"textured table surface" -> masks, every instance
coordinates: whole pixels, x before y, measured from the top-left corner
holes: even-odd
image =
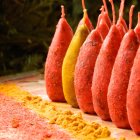
[[[28,73],[20,74],[12,76],[8,76],[0,77],[0,83],[15,83],[24,89],[30,92],[34,95],[40,96],[44,99],[46,99],[50,101],[46,93],[45,87],[45,83],[43,78],[43,74],[41,74],[37,72],[30,72],[32,73]],[[112,136],[119,138],[121,136],[126,137],[126,140],[140,140],[140,136],[136,136],[134,132],[132,130],[120,129],[116,128],[115,125],[110,122],[102,121],[99,117],[95,115],[91,115],[85,114],[83,113],[84,118],[89,121],[94,121],[99,123],[105,126],[109,127],[112,133]],[[80,110],[78,109],[73,108],[69,105],[65,103],[58,103],[54,102],[53,104],[54,104],[59,108],[64,110],[68,110],[67,109],[74,111],[72,112],[80,112]]]

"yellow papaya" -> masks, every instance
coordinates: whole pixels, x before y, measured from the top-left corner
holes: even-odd
[[[68,104],[69,104],[73,107],[78,107],[78,105],[75,94],[74,83],[74,73],[75,67],[77,60],[77,58],[79,54],[80,48],[85,40],[87,36],[93,27],[89,19],[87,13],[87,9],[86,11],[85,6],[83,6],[83,13],[84,11],[83,17],[78,26],[70,44],[63,61],[62,70],[62,80],[63,90],[64,96]]]

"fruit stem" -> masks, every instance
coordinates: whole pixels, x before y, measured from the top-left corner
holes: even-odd
[[[82,4],[83,10],[86,9],[85,5],[85,1],[83,0],[82,0]]]
[[[63,5],[61,5],[61,17],[64,18],[65,16],[65,10]]]
[[[102,14],[105,10],[105,8],[103,4],[100,9],[100,10]]]
[[[119,17],[123,17],[124,6],[125,0],[121,0],[121,2],[119,12]]]
[[[110,4],[111,2],[113,16],[113,25],[115,25],[116,19],[115,13],[115,9],[114,5],[113,0],[109,0]]]
[[[108,14],[108,8],[107,7],[106,0],[102,0],[104,5],[105,10]]]
[[[133,12],[135,5],[131,5],[129,13],[129,31],[132,27],[132,20]]]

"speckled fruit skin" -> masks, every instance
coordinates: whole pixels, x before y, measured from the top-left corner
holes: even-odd
[[[138,12],[138,22],[134,30],[137,36],[139,42],[140,44],[140,12]]]
[[[127,109],[128,119],[131,127],[136,134],[140,135],[140,46],[139,46],[136,56],[134,60],[134,62],[131,72],[128,88],[127,95]]]
[[[63,60],[65,56],[65,55],[70,43],[73,36],[73,33],[71,28],[64,17],[62,17],[59,21],[56,27],[56,30],[51,44],[49,48],[48,55],[46,60],[45,69],[45,77],[46,87],[47,93],[49,97],[52,101],[63,102],[65,101],[64,94],[63,95],[62,80],[62,66]]]
[[[101,47],[102,42],[102,38],[100,34],[97,29],[96,29],[92,31],[88,36],[81,48],[80,51],[75,68],[74,77],[74,82],[75,92],[78,104],[81,110],[84,112],[92,114],[95,113],[94,110],[92,100],[92,95],[91,91],[92,79],[94,68],[95,62]]]
[[[107,97],[108,87],[110,80],[112,70],[117,53],[120,46],[120,43],[122,39],[120,35],[120,33],[116,26],[117,25],[112,25],[110,30],[103,43],[99,54],[96,61],[95,66],[92,82],[92,91],[93,103],[95,111],[99,117],[103,120],[110,120],[110,118],[107,101]]]
[[[98,17],[97,25],[98,27],[102,19],[103,20],[104,20],[108,27],[110,28],[112,24],[107,12],[102,12],[104,13],[101,13]]]
[[[116,58],[113,68],[110,82],[107,95],[109,111],[111,119],[117,127],[122,128],[130,128],[130,126],[128,120],[126,106],[126,100],[128,84],[130,76],[131,70],[134,60],[139,44],[135,33],[133,30],[129,30],[125,35],[121,43],[121,45]]]
[[[68,104],[69,104],[73,107],[77,108],[79,107],[77,101],[75,93],[74,82],[74,73],[75,67],[80,50],[80,49],[82,46],[87,37],[93,28],[92,24],[88,16],[87,11],[85,8],[83,11],[83,17],[80,21],[73,37],[66,54],[63,62],[62,69],[62,78],[63,90],[65,98]]]
[[[77,58],[79,54],[80,48],[88,35],[89,34],[88,29],[86,26],[87,25],[80,25],[77,29],[75,34],[71,42],[67,52],[64,59],[62,69],[62,79],[64,95],[67,102],[69,104],[73,107],[78,107],[78,105],[75,93],[74,84],[74,73],[75,67],[77,60]]]
[[[118,29],[120,32],[122,39],[123,37],[128,30],[125,20],[121,17],[119,17],[119,18],[116,25]]]
[[[103,41],[105,39],[108,33],[110,28],[109,27],[104,19],[101,19],[99,24],[97,28],[102,37]]]

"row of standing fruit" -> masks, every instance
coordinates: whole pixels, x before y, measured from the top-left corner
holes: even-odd
[[[79,107],[83,112],[92,114],[96,114],[103,120],[111,120],[117,127],[122,128],[132,128],[136,134],[140,134],[140,109],[139,111],[140,100],[139,96],[140,92],[140,85],[139,87],[140,79],[139,68],[140,58],[139,60],[140,54],[139,44],[140,38],[140,13],[138,13],[138,23],[134,30],[132,28],[132,17],[133,13],[134,5],[131,6],[129,14],[129,29],[123,18],[124,0],[121,1],[119,12],[119,17],[116,23],[115,10],[113,0],[109,0],[112,7],[113,21],[111,22],[108,12],[107,6],[105,0],[103,0],[103,5],[101,8],[101,14],[99,15],[96,28],[93,28],[92,24],[88,16],[84,1],[82,0],[83,13],[83,17],[79,23],[76,30],[74,36],[72,30],[70,26],[67,22],[65,18],[64,6],[62,6],[62,14],[60,19],[56,27],[56,30],[51,44],[49,50],[48,55],[46,60],[45,71],[46,90],[49,97],[52,101],[65,102],[65,101],[73,107]]]

